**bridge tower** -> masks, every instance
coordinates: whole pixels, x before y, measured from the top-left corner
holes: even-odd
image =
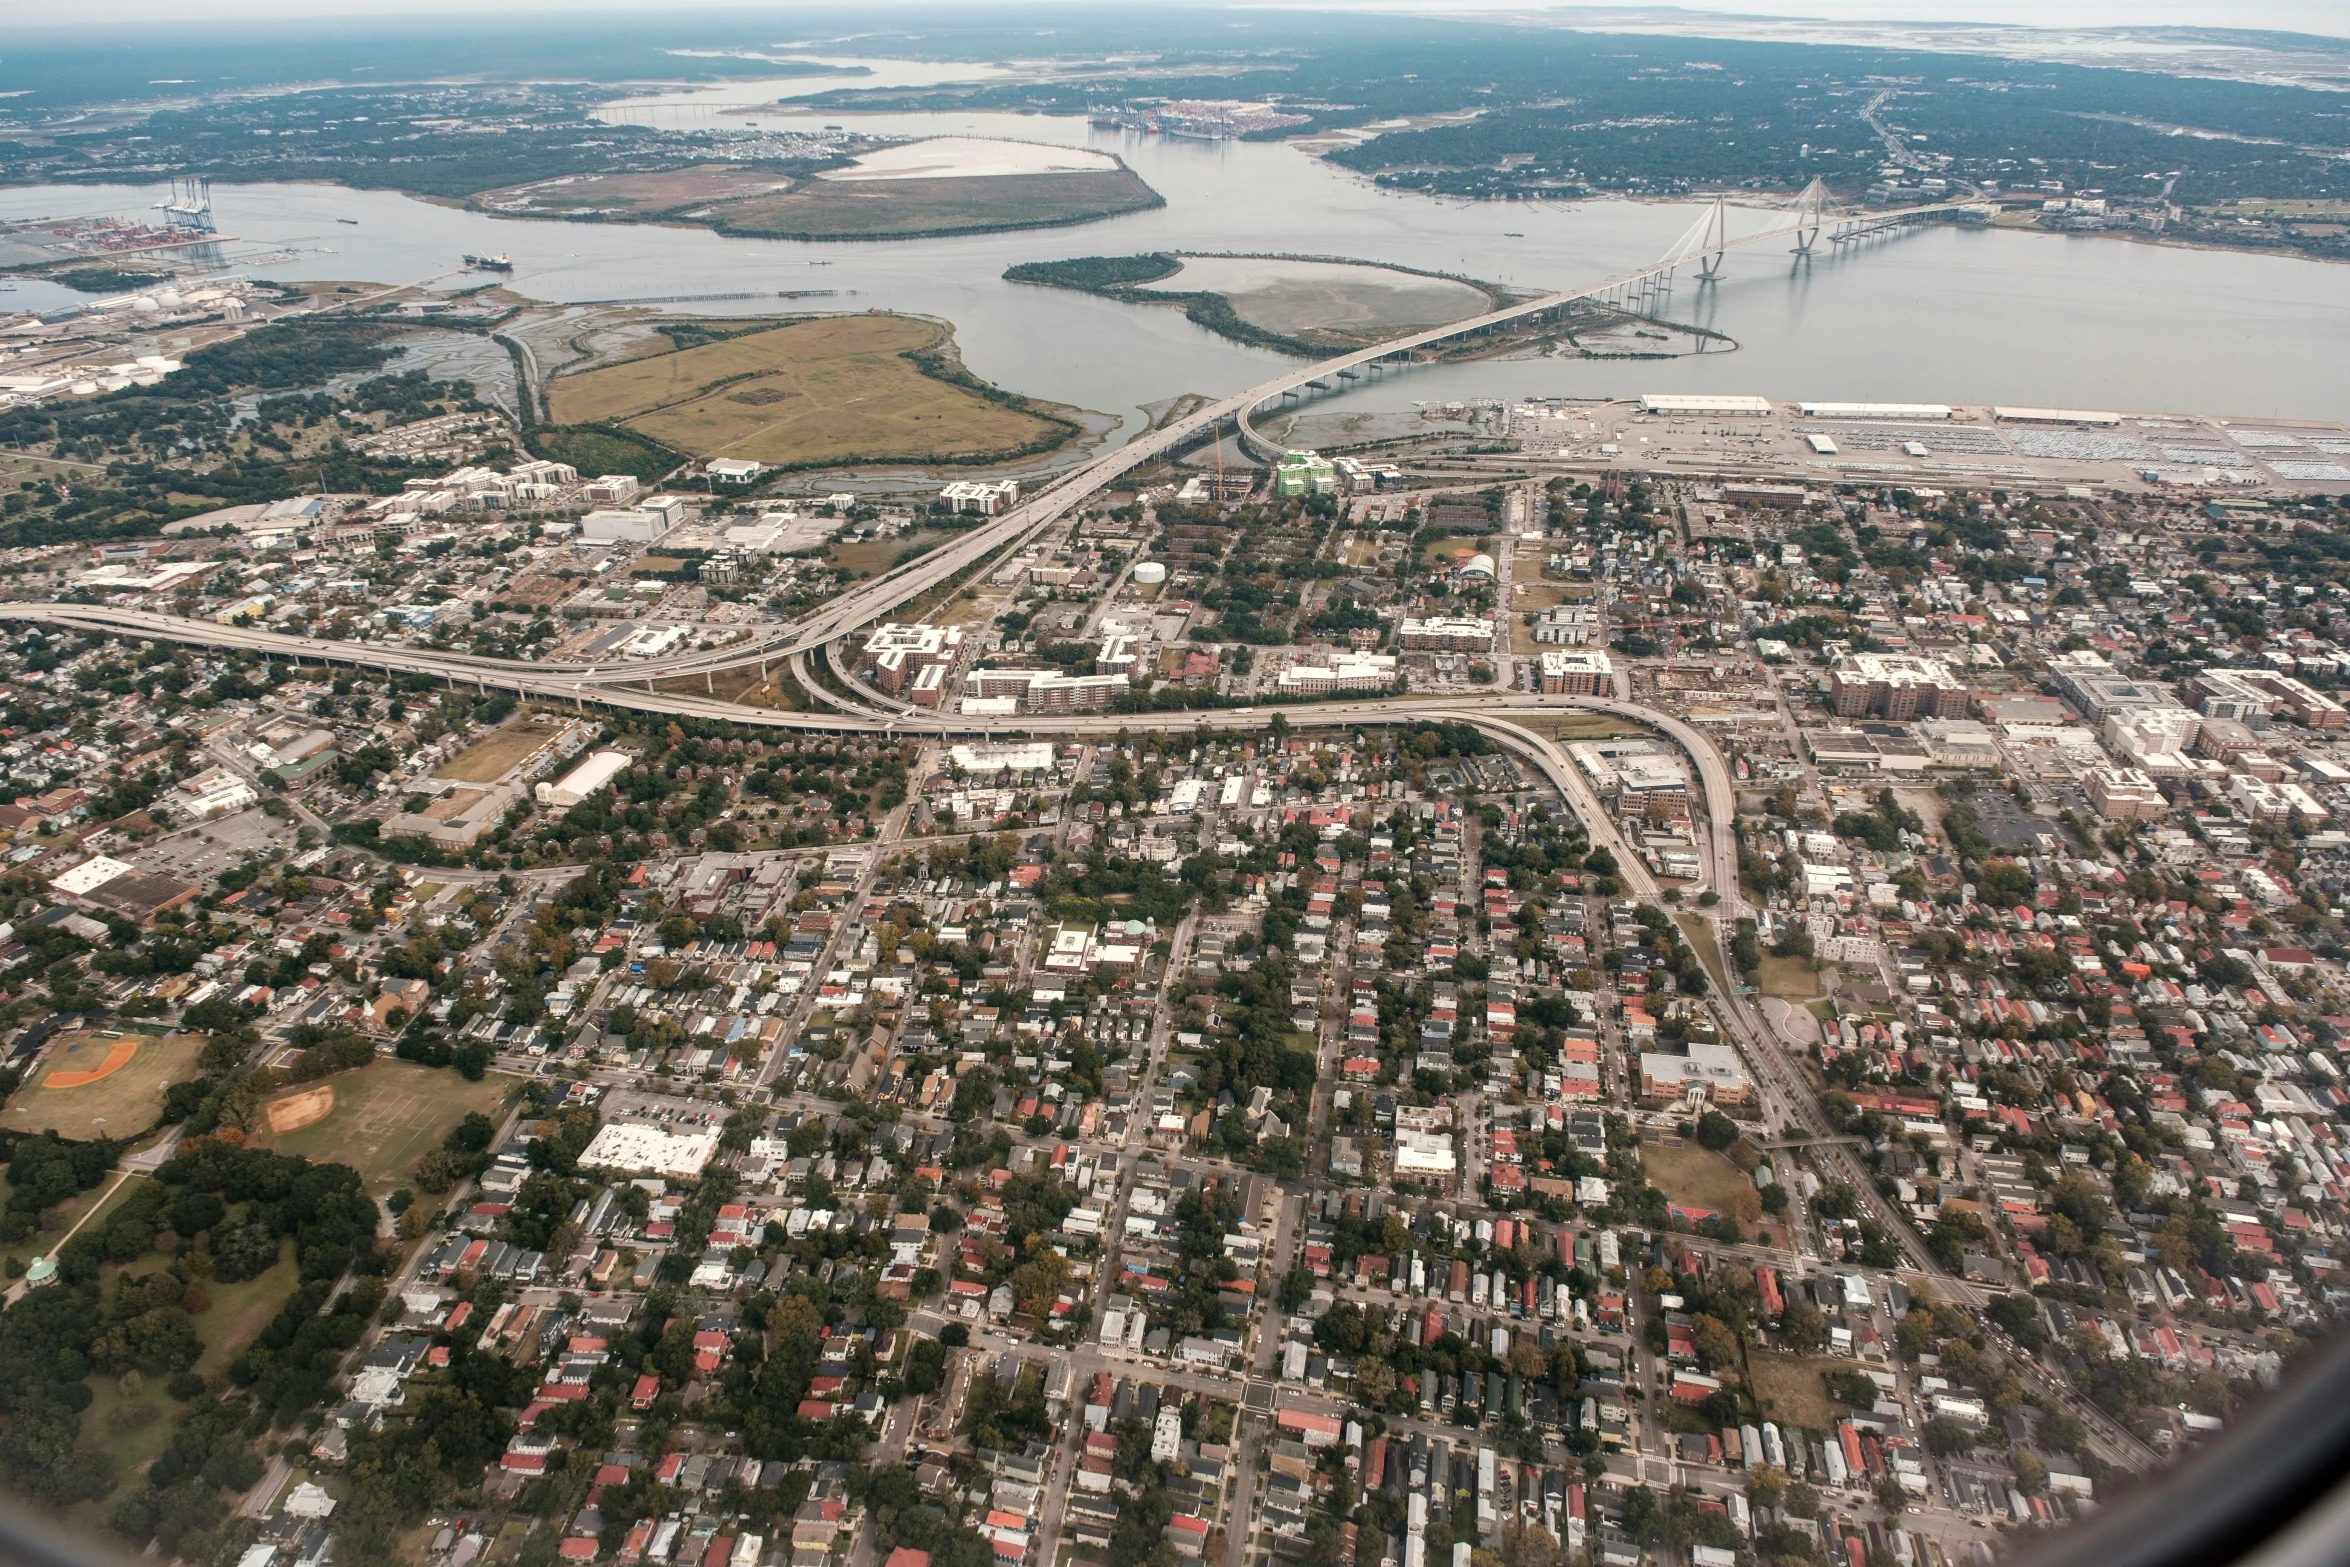
[[[1796,243],[1793,254],[1808,257],[1822,226],[1826,194],[1823,180],[1816,175],[1789,205],[1796,212],[1795,225]]]
[[[1718,194],[1706,218],[1698,249],[1701,256],[1700,277],[1702,281],[1714,281],[1720,276],[1728,241],[1726,229],[1726,197]]]

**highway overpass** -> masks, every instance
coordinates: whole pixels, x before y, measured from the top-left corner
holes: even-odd
[[[1300,366],[1176,419],[1063,475],[1006,513],[893,571],[836,597],[808,619],[723,648],[684,653],[623,669],[606,666],[582,676],[590,684],[617,684],[777,661],[846,635],[954,579],[999,552],[1020,546],[1138,467],[1175,454],[1229,421],[1244,430],[1248,413],[1301,389],[1356,376],[1364,369],[1460,338],[1477,336],[1560,312],[1581,302],[1636,295],[1694,264],[1714,276],[1725,253],[1793,238],[1803,245],[1823,221],[1815,205],[1789,221],[1733,238],[1700,224],[1658,262],[1577,288],[1553,292]],[[1876,230],[1927,221],[1964,210],[1965,203],[1943,203],[1835,220]]]

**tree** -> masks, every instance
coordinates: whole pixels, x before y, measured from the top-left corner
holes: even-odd
[[[2087,1428],[2082,1419],[2068,1410],[2059,1408],[2048,1411],[2041,1422],[2039,1433],[2042,1444],[2058,1450],[2079,1453],[2087,1439]]]
[[[2019,1450],[2013,1454],[2012,1465],[2018,1489],[2027,1495],[2037,1494],[2047,1485],[2048,1472],[2044,1463],[2037,1455],[2027,1450]]]
[[[1311,1298],[1313,1287],[1313,1274],[1302,1265],[1292,1267],[1283,1277],[1279,1291],[1279,1307],[1285,1313],[1295,1313],[1304,1307]]]
[[[444,1137],[444,1146],[454,1152],[475,1153],[485,1151],[496,1134],[497,1126],[489,1117],[478,1112],[468,1112],[457,1125]]]
[[[1307,1163],[1307,1148],[1303,1140],[1293,1136],[1267,1139],[1257,1147],[1257,1167],[1274,1177],[1295,1177],[1304,1173]]]
[[[1692,1345],[1702,1365],[1709,1370],[1737,1364],[1739,1356],[1739,1345],[1736,1337],[1720,1319],[1709,1314],[1699,1313],[1691,1319]]]
[[[1976,1440],[1973,1430],[1961,1422],[1948,1416],[1936,1415],[1927,1422],[1923,1430],[1923,1439],[1929,1451],[1942,1456],[1966,1452],[1972,1449]]]
[[[1560,1567],[1565,1558],[1560,1543],[1547,1529],[1535,1526],[1506,1528],[1502,1533],[1496,1557],[1500,1567]]]
[[[906,1392],[917,1395],[935,1392],[942,1383],[946,1352],[944,1345],[935,1340],[925,1339],[916,1342],[910,1351],[903,1379],[903,1386]]]
[[[1782,1334],[1789,1348],[1800,1354],[1813,1354],[1825,1347],[1828,1337],[1828,1326],[1824,1315],[1814,1306],[1806,1302],[1792,1301],[1787,1304],[1782,1320]]]

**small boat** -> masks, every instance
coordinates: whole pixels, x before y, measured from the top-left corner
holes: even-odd
[[[335,220],[341,224],[352,226],[358,226],[358,220],[349,218],[339,217]]]
[[[1525,237],[1523,233],[1512,231],[1504,231],[1503,237],[1507,237],[1518,238]]]
[[[514,269],[514,265],[504,253],[490,256],[476,256],[468,253],[464,258],[465,262],[473,268],[500,273],[511,273]]]

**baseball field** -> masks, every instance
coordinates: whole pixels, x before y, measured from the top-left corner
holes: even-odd
[[[103,1136],[126,1140],[153,1129],[160,1115],[163,1091],[169,1084],[194,1077],[203,1038],[196,1035],[157,1037],[125,1031],[73,1034],[59,1039],[27,1085],[0,1108],[0,1129],[30,1132],[52,1129],[70,1140],[87,1140]]]
[[[359,1172],[370,1191],[381,1194],[405,1183],[419,1157],[439,1145],[446,1134],[469,1110],[497,1117],[510,1080],[493,1078],[471,1083],[454,1071],[381,1058],[367,1066],[298,1088],[265,1102],[255,1143],[316,1161],[347,1164]]]

